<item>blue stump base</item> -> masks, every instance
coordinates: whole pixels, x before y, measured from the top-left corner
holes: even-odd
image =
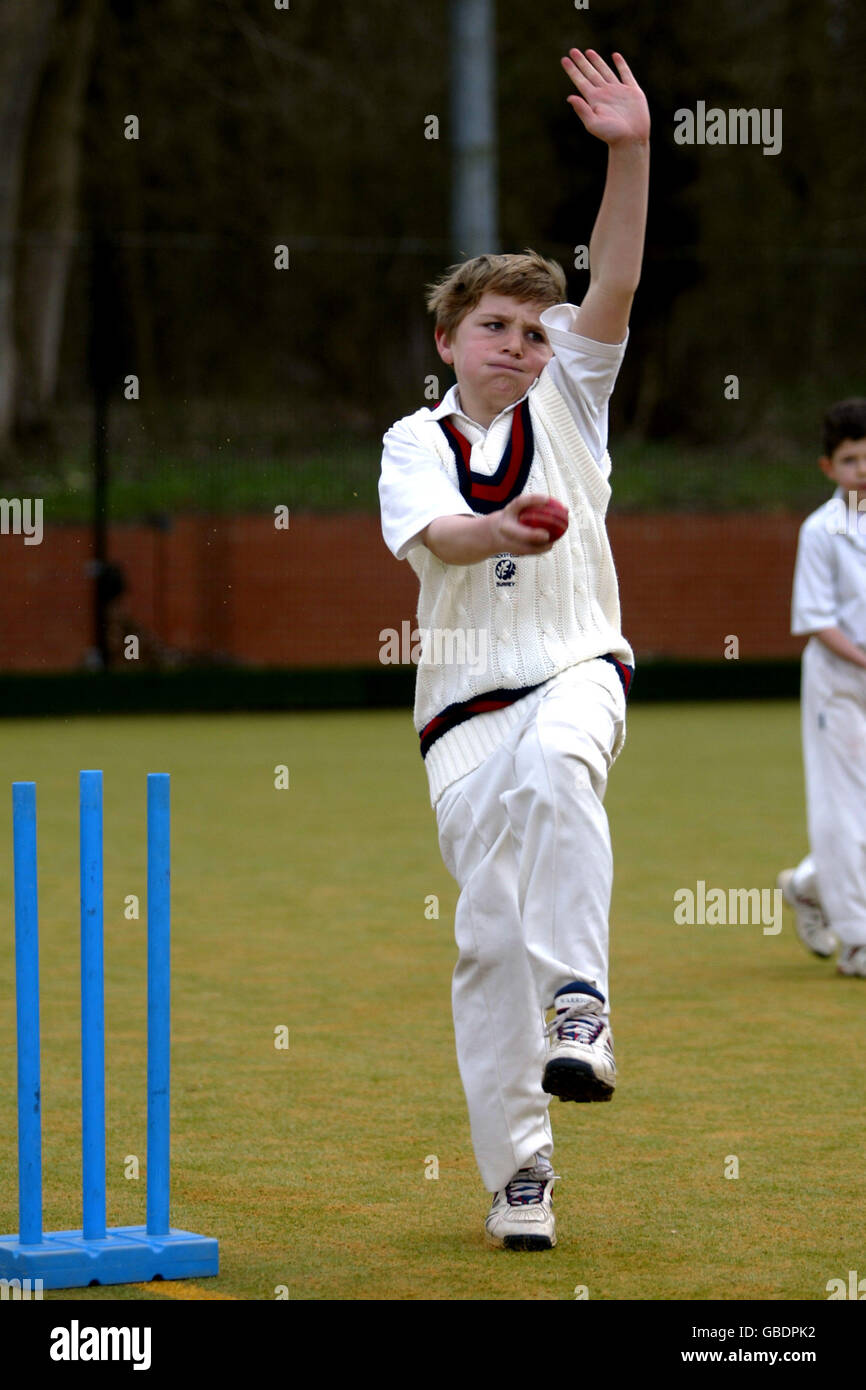
[[[150,1236],[143,1225],[108,1229],[104,1240],[84,1240],[82,1231],[46,1233],[40,1245],[21,1245],[17,1235],[0,1237],[0,1279],[41,1280],[44,1289],[84,1287],[94,1284],[103,1285],[212,1276],[219,1274],[218,1240],[193,1233],[173,1229],[164,1236]]]

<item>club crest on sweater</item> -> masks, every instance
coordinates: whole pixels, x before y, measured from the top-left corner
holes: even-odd
[[[496,558],[495,571],[496,587],[514,587],[517,575],[517,566],[510,554],[506,553]]]

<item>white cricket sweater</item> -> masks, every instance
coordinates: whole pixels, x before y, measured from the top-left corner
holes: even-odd
[[[800,527],[792,599],[792,635],[811,634],[826,628],[837,627],[856,644],[866,647],[866,515],[858,510],[857,497],[848,498],[843,487],[837,486],[831,499],[812,513]]]
[[[425,545],[414,546],[406,556],[419,578],[418,624],[425,639],[417,671],[414,723],[420,737],[442,713],[447,730],[432,739],[425,756],[432,806],[447,786],[481,764],[521,718],[521,700],[450,723],[462,715],[459,706],[491,692],[526,692],[579,662],[610,654],[625,665],[633,665],[633,652],[621,634],[618,584],[604,520],[611,493],[608,477],[612,466],[607,451],[599,462],[593,458],[566,403],[547,371],[543,371],[527,395],[534,443],[531,465],[521,492],[547,493],[569,507],[569,529],[547,554],[536,557],[497,556],[470,566],[445,565]],[[433,451],[453,485],[460,487],[456,457],[440,424],[425,407],[403,421],[426,449]],[[486,459],[492,475],[500,460]]]

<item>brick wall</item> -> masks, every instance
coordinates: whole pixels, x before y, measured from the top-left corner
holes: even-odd
[[[143,523],[113,526],[109,554],[125,573],[129,590],[114,604],[113,636],[118,649],[126,632],[140,635],[142,665],[168,649],[189,658],[213,656],[250,665],[289,666],[376,665],[380,630],[414,618],[418,583],[408,564],[396,562],[384,546],[376,517],[292,514],[290,530],[275,530],[272,517],[252,515],[231,518],[179,517],[167,532]],[[790,597],[799,515],[613,515],[608,526],[620,578],[624,629],[639,657],[722,658],[727,635],[737,635],[741,659],[796,656],[804,643],[788,635]],[[41,545],[27,547],[22,536],[0,535],[0,669],[10,671],[61,671],[83,666],[93,642],[89,528],[75,525],[46,525]]]

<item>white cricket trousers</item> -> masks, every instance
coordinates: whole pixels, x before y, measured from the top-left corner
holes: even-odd
[[[803,652],[801,714],[809,839],[819,899],[831,927],[844,945],[866,945],[866,672],[832,653],[813,636]],[[808,860],[797,871],[797,887],[801,887],[808,877]]]
[[[445,789],[436,806],[440,847],[446,867],[461,887],[454,920],[458,954],[452,991],[457,1057],[468,1106],[473,1146],[482,1179],[490,1192],[498,1191],[537,1154],[549,1159],[554,1148],[548,1112],[550,1097],[540,1087],[547,1048],[543,1017],[558,989],[576,979],[591,981],[608,999],[608,919],[612,882],[612,856],[608,824],[603,804],[609,769],[625,738],[625,696],[615,667],[599,658],[570,668],[520,700],[521,721],[484,763]]]

